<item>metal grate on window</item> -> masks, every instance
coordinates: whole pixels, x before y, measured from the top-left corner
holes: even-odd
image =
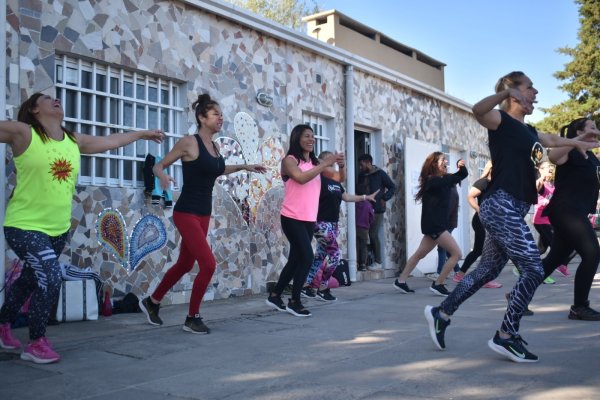
[[[162,129],[165,133],[165,139],[162,144],[146,141],[138,141],[118,149],[92,155],[82,155],[80,172],[78,183],[88,185],[138,188],[143,187],[143,163],[147,153],[163,157],[181,136],[181,123],[184,109],[180,105],[180,89],[178,84],[168,80],[154,77],[99,63],[80,60],[65,56],[59,56],[56,65],[56,96],[61,100],[65,114],[65,126],[75,132],[97,136],[106,136],[113,133],[150,129]],[[169,173],[178,183],[182,182],[181,171],[181,163],[177,162],[169,167]]]
[[[318,156],[323,151],[327,150],[331,150],[329,146],[330,144],[330,139],[327,130],[326,119],[313,115],[305,114],[303,118],[305,124],[311,126],[313,130],[315,139],[315,155]]]

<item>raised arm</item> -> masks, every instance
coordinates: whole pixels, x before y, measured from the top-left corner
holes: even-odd
[[[91,154],[98,153],[122,147],[141,139],[153,141],[157,143],[161,143],[164,137],[162,130],[146,130],[144,131],[136,131],[125,133],[112,134],[107,136],[94,136],[75,133],[81,154]]]
[[[587,151],[600,146],[600,145],[597,141],[591,142],[583,141],[575,139],[568,139],[555,134],[537,133],[541,144],[545,147],[555,148],[558,147],[562,147],[563,149],[556,152],[557,156],[563,156],[573,149],[578,150],[587,159]],[[556,162],[552,161],[556,164],[561,165]],[[567,161],[564,159],[563,163]]]
[[[31,127],[24,123],[16,121],[0,121],[0,143],[5,143],[11,146],[14,156],[18,156],[24,152],[29,144],[31,139]]]

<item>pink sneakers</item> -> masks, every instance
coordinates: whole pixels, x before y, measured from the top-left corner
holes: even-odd
[[[493,280],[488,282],[484,285],[483,284],[483,288],[501,288],[502,286],[502,284],[496,281]]]
[[[60,360],[60,356],[56,352],[52,350],[51,346],[46,337],[42,337],[29,343],[21,355],[21,359],[34,362],[34,363],[43,364],[56,362]]]
[[[556,268],[556,271],[565,277],[571,276],[566,265],[560,265],[560,266]]]
[[[459,271],[455,273],[452,279],[454,281],[452,282],[459,283],[464,278],[465,274],[463,272]]]
[[[6,323],[1,325],[0,326],[0,347],[7,349],[17,349],[21,348],[22,344],[18,339],[14,337],[11,330],[10,323]]]

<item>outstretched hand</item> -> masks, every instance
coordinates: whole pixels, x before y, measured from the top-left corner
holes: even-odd
[[[366,199],[374,203],[376,202],[376,198],[377,194],[381,191],[380,190],[379,188],[378,190],[374,192],[369,195],[366,196]]]
[[[600,147],[600,142],[596,141],[592,142],[589,142],[575,141],[574,146],[586,159],[588,158],[587,151],[596,148]]]
[[[176,181],[170,175],[164,174],[160,177],[160,185],[163,190],[166,190],[170,188],[170,186],[171,182],[175,184],[176,184]]]
[[[159,129],[154,129],[156,130],[151,130],[141,131],[142,137],[142,139],[147,140],[149,140],[158,143],[162,143],[163,140],[165,136],[163,131]]]
[[[257,164],[254,164],[250,165],[246,165],[245,169],[249,172],[262,173],[263,173],[267,172],[267,168],[261,165]]]

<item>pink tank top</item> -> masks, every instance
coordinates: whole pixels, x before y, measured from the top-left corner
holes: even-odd
[[[281,209],[281,215],[290,218],[302,221],[315,222],[317,217],[320,192],[321,186],[320,179],[320,175],[317,176],[305,184],[301,184],[295,181],[291,178],[284,182],[285,193]],[[315,167],[312,163],[301,160],[298,166],[302,172],[307,171]]]

